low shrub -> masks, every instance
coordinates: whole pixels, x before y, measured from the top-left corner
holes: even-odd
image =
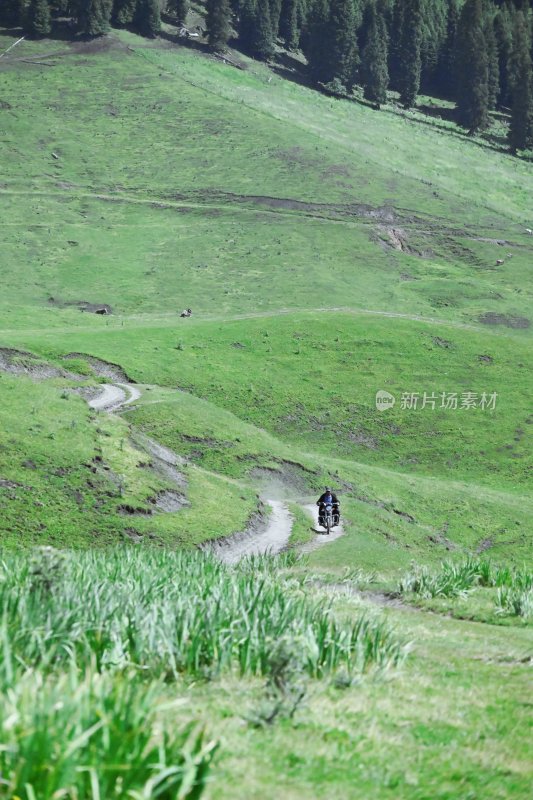
[[[499,588],[496,603],[498,613],[521,617],[525,619],[533,618],[533,589],[524,589],[517,588],[513,589],[505,588]]]
[[[526,570],[494,565],[490,561],[472,558],[468,558],[462,562],[445,561],[439,571],[431,571],[424,567],[415,569],[403,576],[399,584],[399,591],[403,594],[413,593],[425,598],[446,597],[454,597],[463,595],[477,586],[506,588],[518,592],[526,592],[533,587],[533,573]]]

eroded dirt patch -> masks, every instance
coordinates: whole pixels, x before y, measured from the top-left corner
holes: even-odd
[[[187,479],[185,475],[179,468],[184,466],[186,462],[183,458],[171,450],[156,442],[152,439],[144,434],[137,433],[133,442],[134,446],[149,454],[151,460],[148,466],[156,471],[178,487],[178,491],[174,493],[182,499],[180,507],[189,504],[183,493],[187,486]]]
[[[117,510],[119,514],[129,516],[152,516],[152,510],[148,509],[138,506],[133,506],[129,504],[123,504],[118,506]]]
[[[526,329],[530,327],[531,323],[529,319],[524,317],[493,312],[488,312],[478,317],[478,321],[482,324],[494,326],[501,325],[514,329]]]
[[[428,540],[433,544],[445,547],[444,548],[449,551],[457,550],[457,545],[449,539],[441,532],[437,531],[435,533],[428,535]]]
[[[263,487],[264,493],[271,497],[282,497],[288,494],[306,495],[314,492],[312,477],[314,473],[299,464],[285,461],[274,467],[254,466],[248,472],[248,477],[257,482]]]
[[[29,490],[30,487],[15,481],[8,479],[0,478],[0,489],[18,489]]]
[[[87,54],[104,53],[113,50],[121,50],[123,51],[131,49],[119,39],[112,35],[105,35],[93,39],[74,41],[68,43],[71,51],[77,54]]]
[[[80,311],[104,316],[113,314],[113,310],[110,304],[104,303],[99,303],[83,300],[70,301],[50,296],[47,301],[49,305],[59,308],[65,308],[74,307],[79,309]],[[72,248],[78,246],[78,242],[73,240],[69,240],[68,243]]]
[[[123,383],[135,383],[135,381],[128,376],[121,366],[87,354],[78,352],[73,352],[63,356],[63,360],[71,360],[78,359],[86,361],[96,376]]]
[[[183,494],[173,490],[165,490],[158,493],[155,497],[150,499],[157,511],[167,513],[173,513],[189,505],[189,502]]]
[[[59,377],[66,378],[72,380],[81,380],[80,376],[49,364],[31,353],[10,348],[0,348],[0,371],[10,374],[28,376],[35,380],[42,380]]]
[[[393,507],[393,508],[389,509],[395,514],[405,520],[410,524],[414,524],[416,521],[414,517],[408,513],[400,510]]]
[[[134,528],[130,527],[126,527],[123,532],[129,539],[136,543],[142,541],[143,535],[138,531]]]
[[[410,235],[404,228],[394,226],[380,225],[372,238],[383,247],[387,249],[392,249],[409,255],[413,255],[422,258],[430,258],[435,255],[430,246],[423,247],[410,241]],[[423,234],[425,242],[429,237],[426,230]],[[418,231],[419,237],[423,233]]]
[[[100,386],[85,386],[81,387],[76,387],[68,390],[73,394],[75,394],[81,397],[87,402],[89,402],[95,399],[101,395],[102,390]]]
[[[402,272],[400,275],[400,280],[405,281],[415,281],[420,279],[408,273]]]
[[[220,205],[229,204],[241,205],[251,207],[262,207],[274,211],[294,211],[310,216],[316,216],[334,219],[355,218],[380,222],[391,225],[420,221],[422,219],[406,212],[402,212],[388,205],[376,206],[360,203],[350,203],[342,204],[307,202],[291,198],[278,197],[259,195],[245,195],[213,191],[200,191],[191,195],[174,193],[167,198],[180,202],[197,202],[216,203]]]
[[[372,450],[377,450],[379,447],[379,440],[370,434],[362,430],[349,432],[346,436],[347,440],[355,444],[362,446]]]
[[[396,250],[410,253],[411,249],[408,244],[406,232],[400,228],[387,228],[381,229],[382,241],[387,245]]]
[[[448,340],[445,339],[437,336],[432,339],[433,343],[439,347],[443,348],[444,349],[449,349],[453,348],[453,343]]]
[[[294,146],[283,149],[276,149],[271,151],[271,156],[290,165],[296,165],[311,168],[320,166],[320,160],[312,156],[300,146]]]
[[[476,554],[481,554],[485,552],[494,546],[494,541],[493,537],[486,537],[479,542],[476,548]]]

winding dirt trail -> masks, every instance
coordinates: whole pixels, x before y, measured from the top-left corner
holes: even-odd
[[[270,514],[264,524],[253,524],[246,531],[206,543],[203,548],[212,552],[225,563],[234,564],[247,556],[279,553],[288,546],[293,524],[293,519],[287,506],[282,500],[262,497],[263,504],[270,508]],[[179,468],[186,464],[186,460],[178,454],[143,434],[137,434],[136,441],[156,462],[156,468],[171,482],[183,490],[186,483],[185,477]],[[95,410],[115,414],[141,397],[141,390],[134,384],[117,382],[102,384],[100,393],[88,401],[90,407]],[[301,504],[312,519],[316,536],[314,540],[303,545],[300,549],[302,553],[308,553],[338,539],[344,533],[342,523],[328,536],[320,535],[322,531],[318,525],[318,510],[316,505]]]
[[[266,319],[284,316],[314,314],[348,314],[354,316],[380,317],[403,320],[450,328],[476,331],[486,336],[502,337],[512,335],[515,329],[509,328],[496,330],[490,326],[428,316],[406,313],[348,306],[321,306],[319,307],[298,307],[240,313],[213,314],[207,313],[190,320],[186,324],[205,323],[227,323],[258,319]],[[116,331],[119,325],[123,325],[125,320],[137,329],[156,326],[165,327],[173,327],[180,322],[179,312],[171,311],[157,311],[132,314],[107,318],[106,323],[111,331]],[[68,334],[72,332],[72,326],[59,326],[52,329],[30,328],[24,330],[25,335],[38,335],[52,331],[55,334]],[[20,334],[20,328],[0,328],[0,335],[11,336]],[[92,333],[95,329],[93,324],[76,326],[76,332]]]
[[[268,553],[277,554],[288,545],[293,521],[288,509],[282,501],[263,498],[264,504],[270,507],[271,513],[264,526],[256,525],[246,531],[208,544],[205,548],[212,550],[224,563],[235,564],[243,557]],[[114,414],[139,399],[141,395],[140,389],[132,383],[103,383],[100,393],[89,401],[90,407],[96,410]],[[177,485],[180,489],[184,489],[184,477],[178,468],[186,463],[185,459],[152,439],[141,434],[137,439],[138,443],[156,462],[157,467],[169,481]]]
[[[286,548],[288,544],[293,522],[291,514],[282,501],[265,498],[263,502],[270,507],[271,513],[264,528],[257,530],[252,530],[223,539],[212,541],[207,548],[226,564],[234,564],[247,556],[267,554],[277,554]]]
[[[131,404],[141,397],[141,392],[136,386],[129,384],[118,383],[116,384],[103,384],[100,394],[88,401],[89,406],[95,410],[106,411],[110,413],[114,411],[118,411],[125,406]]]

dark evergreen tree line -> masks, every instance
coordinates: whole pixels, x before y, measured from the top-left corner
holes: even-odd
[[[337,94],[350,93],[356,85],[361,87],[365,98],[379,108],[387,101],[387,91],[395,90],[406,109],[416,105],[419,93],[436,94],[456,103],[458,121],[472,134],[487,128],[492,110],[501,109],[510,115],[509,144],[513,152],[533,146],[532,0],[206,0],[205,28],[210,48],[223,52],[232,36],[236,36],[243,50],[260,59],[271,60],[279,45],[291,50],[301,49],[306,57],[309,79],[317,86]],[[111,25],[130,26],[145,36],[156,36],[160,32],[162,7],[180,24],[185,24],[190,0],[0,0],[0,25],[23,26],[30,36],[49,36],[55,14],[71,15],[83,35],[96,36],[106,33]]]

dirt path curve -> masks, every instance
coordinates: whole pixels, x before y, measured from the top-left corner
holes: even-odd
[[[301,546],[300,553],[309,553],[313,551],[337,540],[344,535],[344,530],[342,521],[328,536],[318,524],[318,507],[315,505],[307,504],[302,507],[312,517],[314,525],[313,525],[315,533],[317,534],[313,540]]]
[[[95,397],[88,401],[89,406],[95,410],[100,410],[110,412],[118,411],[123,407],[132,403],[141,397],[141,391],[135,386],[131,384],[118,383],[116,384],[103,384],[101,387],[102,391]]]
[[[358,316],[371,316],[398,319],[457,329],[471,330],[495,337],[510,336],[514,329],[495,330],[489,326],[421,315],[375,309],[344,306],[321,307],[299,307],[234,314],[207,314],[197,317],[191,322],[210,323],[227,323],[258,319],[266,319],[284,316],[312,314],[328,314],[337,313]],[[127,320],[137,329],[156,325],[160,327],[172,327],[180,323],[179,316],[174,310],[167,312],[143,313],[125,315],[123,318],[116,316],[116,322]],[[0,333],[5,337],[20,334],[20,329],[0,328]],[[80,333],[91,333],[95,330],[94,325],[79,325],[75,330]],[[72,327],[59,326],[53,329],[54,334],[72,333]],[[23,330],[25,335],[39,335],[45,332],[43,328]],[[111,323],[113,318],[108,318],[105,323]],[[110,327],[111,332],[117,328]]]
[[[292,528],[292,517],[288,509],[281,501],[263,498],[263,502],[270,507],[271,511],[265,526],[251,528],[245,532],[209,543],[205,548],[212,550],[224,563],[235,564],[243,557],[268,553],[275,554],[284,549],[288,544]],[[88,402],[92,409],[113,413],[134,402],[141,397],[141,390],[135,385],[123,383],[102,384],[100,393]],[[185,479],[179,468],[185,464],[185,459],[152,439],[142,434],[137,436],[138,443],[154,458],[158,469],[172,482],[184,488]]]
[[[201,320],[208,322],[225,322],[242,321],[250,319],[272,318],[294,314],[321,314],[340,313],[344,314],[376,316],[438,325],[479,331],[484,330],[481,326],[426,316],[398,312],[343,306],[333,306],[323,307],[268,310],[261,312],[251,312],[227,316],[217,315],[205,315]]]
[[[263,497],[263,503],[270,507],[271,512],[264,526],[251,526],[247,531],[208,543],[204,548],[210,550],[225,563],[234,564],[247,556],[265,554],[277,554],[288,546],[292,529],[293,519],[286,505],[280,500]],[[141,397],[141,390],[132,383],[102,383],[100,393],[88,401],[91,408],[109,413],[116,413],[126,406],[132,404]],[[140,446],[155,459],[158,470],[163,473],[168,480],[183,489],[186,484],[185,478],[180,469],[186,462],[184,458],[150,438],[139,433],[136,438]],[[329,535],[321,535],[322,530],[318,525],[318,510],[316,505],[301,505],[314,521],[315,538],[300,548],[301,552],[308,553],[318,548],[337,540],[344,534],[342,523]]]
[[[281,501],[264,498],[264,503],[270,507],[271,513],[265,527],[256,532],[250,531],[230,537],[226,539],[216,540],[209,545],[209,549],[222,561],[227,564],[234,564],[248,556],[266,554],[276,554],[280,552],[287,546],[292,528],[292,517],[286,506]]]

